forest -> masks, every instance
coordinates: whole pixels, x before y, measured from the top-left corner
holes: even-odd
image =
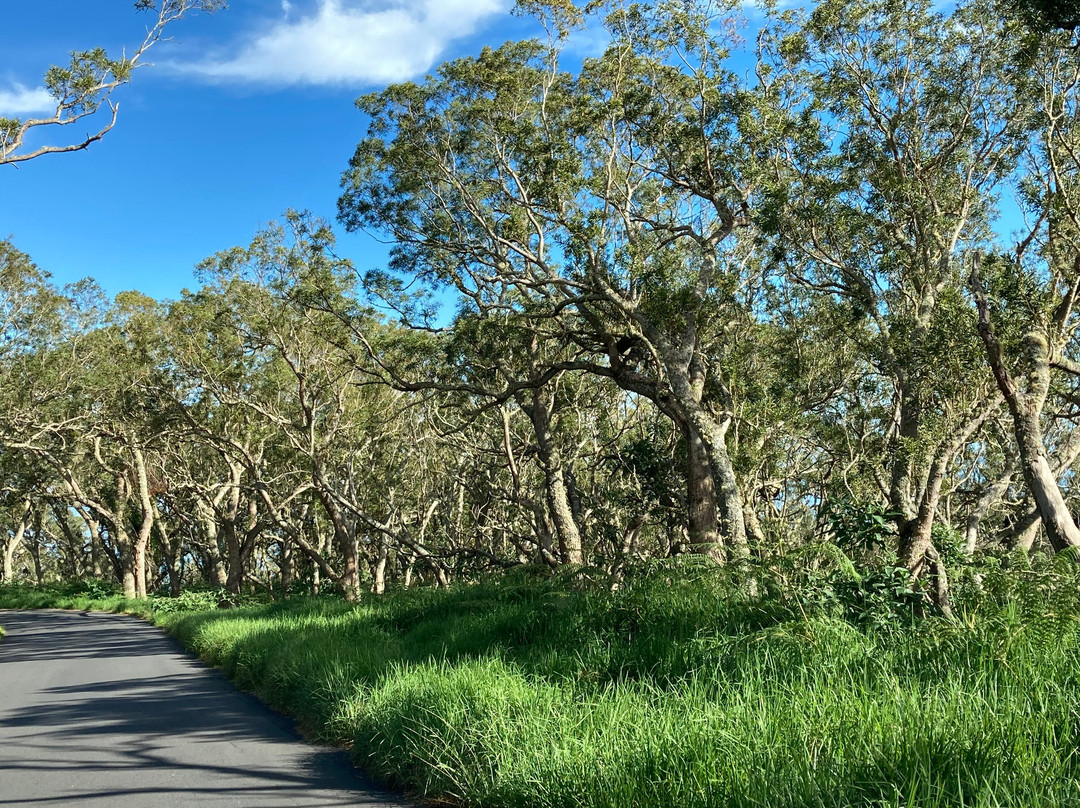
[[[416,583],[444,585],[520,564],[587,566],[616,579],[628,564],[689,553],[726,563],[774,559],[808,546],[835,545],[857,565],[899,565],[946,610],[949,566],[1017,549],[1059,552],[1080,544],[1070,505],[1077,456],[1080,196],[1079,63],[1064,33],[1037,33],[983,1],[944,14],[920,3],[822,3],[809,14],[777,13],[748,44],[724,7],[689,4],[617,7],[601,18],[563,3],[542,7],[550,41],[517,42],[444,64],[425,82],[395,85],[357,101],[371,123],[343,175],[338,221],[379,234],[392,245],[386,269],[358,268],[335,252],[331,223],[292,211],[246,246],[222,250],[198,267],[202,288],[167,302],[128,292],[106,301],[91,281],[60,288],[9,240],[1,245],[2,290],[3,580],[110,577],[131,597],[191,583],[283,593],[332,588],[346,596]],[[562,42],[580,25],[603,25],[611,41],[605,53],[569,73],[560,66]]]
[[[291,210],[245,245],[222,249],[198,266],[199,288],[167,301],[128,291],[108,301],[91,280],[60,288],[11,240],[0,242],[0,582],[146,599],[204,654],[290,709],[309,711],[391,783],[472,805],[1065,805],[1080,798],[1075,746],[1080,720],[1069,692],[1077,680],[1080,416],[1080,54],[1067,9],[973,0],[945,8],[920,0],[824,0],[804,9],[696,1],[623,3],[520,0],[517,11],[541,19],[547,38],[507,43],[357,99],[368,129],[342,172],[336,225],[375,234],[390,246],[385,268],[357,266],[335,248],[334,222]],[[335,663],[313,652],[260,679],[249,661],[285,638],[266,621],[295,603],[302,648],[392,643]],[[505,760],[553,730],[513,722],[535,710],[558,725],[565,758]],[[607,47],[584,60],[567,47],[582,30],[601,32]],[[184,621],[166,604],[188,594],[212,608]],[[764,765],[779,773],[767,789],[751,773]],[[432,753],[417,739],[435,734],[447,744]],[[604,734],[605,721],[627,734],[617,745]],[[309,698],[287,683],[317,679]],[[812,761],[789,771],[785,753]],[[640,712],[653,729],[628,729]]]

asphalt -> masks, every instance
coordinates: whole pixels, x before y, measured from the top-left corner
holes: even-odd
[[[0,611],[0,623],[8,632],[0,642],[0,806],[73,806],[93,808],[171,808],[233,806],[256,808],[367,806],[404,808],[407,804],[365,782],[343,751],[311,746],[302,740],[290,722],[249,695],[237,691],[224,676],[202,664],[156,628],[134,618],[102,614]]]

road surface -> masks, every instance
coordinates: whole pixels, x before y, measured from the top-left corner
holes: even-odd
[[[0,613],[0,623],[8,632],[0,642],[0,808],[61,805],[94,808],[171,808],[233,806],[253,808],[356,806],[405,806],[366,783],[351,765],[344,752],[311,746],[301,741],[288,720],[270,711],[255,698],[239,692],[218,672],[207,668],[157,629],[137,619],[112,615],[53,611]]]

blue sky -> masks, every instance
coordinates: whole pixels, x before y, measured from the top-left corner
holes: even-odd
[[[148,58],[155,65],[136,71],[133,83],[117,92],[121,115],[115,129],[87,150],[0,167],[0,238],[9,236],[60,284],[92,275],[110,295],[133,288],[159,298],[176,298],[184,287],[194,288],[193,265],[216,251],[247,242],[260,226],[290,208],[303,209],[333,219],[340,177],[366,123],[352,103],[357,96],[395,81],[420,76],[445,59],[478,51],[481,46],[536,34],[533,22],[510,16],[511,0],[232,0],[228,10],[213,16],[195,16],[176,23]],[[133,11],[133,0],[0,0],[0,114],[29,116],[39,104],[41,76],[48,65],[65,63],[68,51],[101,45],[116,53],[137,47],[150,19]],[[379,264],[386,250],[367,236],[341,234],[340,250],[362,268]]]

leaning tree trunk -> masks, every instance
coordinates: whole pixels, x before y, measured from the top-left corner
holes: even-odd
[[[967,516],[965,527],[965,539],[964,550],[967,557],[973,556],[977,548],[982,521],[993,506],[1000,502],[1010,486],[1017,470],[1015,461],[1012,461],[999,476],[987,485]]]
[[[22,511],[18,527],[5,545],[2,557],[2,567],[0,567],[0,580],[4,583],[11,583],[14,579],[14,560],[15,554],[23,542],[26,532],[30,525],[31,511],[31,503],[29,498],[25,498],[23,502]]]
[[[1071,547],[1080,547],[1080,532],[1063,496],[1057,480],[1048,462],[1043,441],[1038,409],[1029,397],[1025,396],[1015,404],[1014,421],[1020,452],[1021,466],[1025,480],[1034,499],[1049,541],[1055,552]]]
[[[904,524],[901,531],[900,556],[914,578],[918,578],[927,566],[943,571],[945,567],[932,543],[932,531],[941,497],[943,485],[949,465],[957,454],[970,440],[992,414],[1000,408],[1002,398],[995,393],[976,405],[964,421],[960,423],[955,435],[947,442],[937,447],[931,463],[925,484],[920,494],[918,510],[915,517]]]
[[[1034,499],[1049,541],[1055,551],[1080,546],[1080,531],[1069,510],[1048,460],[1040,420],[1050,381],[1050,351],[1045,337],[1034,330],[1025,335],[1023,362],[1025,366],[1026,383],[1024,390],[1015,382],[1005,366],[1002,348],[993,330],[986,299],[976,267],[971,278],[979,314],[978,327],[994,377],[1009,407],[1019,452],[1020,465],[1026,484]]]

